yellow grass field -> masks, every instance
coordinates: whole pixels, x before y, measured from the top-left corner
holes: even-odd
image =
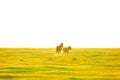
[[[71,50],[69,55],[63,55],[65,54],[59,55],[55,55],[55,49],[53,48],[0,48],[0,80],[120,80],[120,48],[74,48]]]

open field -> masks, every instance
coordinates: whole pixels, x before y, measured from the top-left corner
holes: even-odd
[[[0,48],[0,80],[120,80],[120,48],[113,48],[109,49],[105,48],[98,48],[100,49],[94,48],[90,48],[92,49],[86,48],[87,49],[81,48],[75,48],[70,51],[70,54],[66,56],[67,55],[55,55],[55,49],[51,48]]]

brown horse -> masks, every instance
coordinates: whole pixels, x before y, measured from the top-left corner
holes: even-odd
[[[61,54],[62,52],[63,47],[63,43],[60,44],[60,45],[56,47],[56,54]]]
[[[69,47],[64,47],[63,49],[63,53],[67,54],[68,56],[69,50],[73,49],[70,47],[72,46],[67,46]]]

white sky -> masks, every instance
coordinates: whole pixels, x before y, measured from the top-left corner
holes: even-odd
[[[0,0],[0,47],[54,47],[60,43],[62,42],[67,46],[71,45],[73,47],[119,47],[120,49],[120,0]]]

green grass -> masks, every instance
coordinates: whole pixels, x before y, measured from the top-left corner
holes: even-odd
[[[78,49],[80,48],[73,49],[71,50],[69,55],[63,55],[65,54],[59,55],[55,55],[55,49],[49,48],[40,48],[42,49],[36,48],[20,48],[22,49],[16,48],[1,48],[0,51],[0,80],[120,80],[120,50],[119,48],[113,49],[112,48],[110,49],[105,48],[97,49],[93,48],[89,49],[88,48],[84,49]]]

